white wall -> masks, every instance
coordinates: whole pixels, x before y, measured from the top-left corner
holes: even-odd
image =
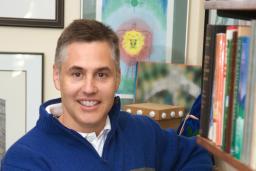
[[[0,26],[0,52],[37,52],[44,53],[44,86],[43,84],[44,90],[44,101],[59,96],[59,93],[55,90],[52,79],[52,65],[54,60],[54,56],[56,44],[58,38],[62,31],[62,29],[46,28],[14,27]],[[80,18],[80,0],[65,0],[64,19],[65,26],[69,24],[72,20]]]

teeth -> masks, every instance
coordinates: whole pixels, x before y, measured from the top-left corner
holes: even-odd
[[[93,106],[97,104],[97,101],[80,101],[81,104],[88,107]]]

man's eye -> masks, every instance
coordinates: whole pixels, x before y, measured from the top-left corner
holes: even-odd
[[[97,74],[99,78],[104,78],[108,75],[105,73],[99,73]]]
[[[81,77],[81,73],[79,72],[75,72],[71,74],[73,75],[71,76],[77,77]]]

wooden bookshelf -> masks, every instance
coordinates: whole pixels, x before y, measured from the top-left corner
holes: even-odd
[[[211,0],[209,1],[205,1],[205,9],[210,9],[227,10],[255,10],[256,8],[256,1],[248,0]]]
[[[197,143],[203,147],[211,153],[220,158],[232,166],[236,169],[240,171],[253,171],[250,167],[246,165],[229,154],[225,152],[219,147],[215,145],[215,143],[205,138],[198,136],[197,139]]]
[[[205,0],[204,5],[205,9],[208,10],[215,10],[217,11],[217,15],[224,17],[239,19],[248,20],[255,20],[256,18],[256,0]],[[213,142],[206,138],[199,136],[197,138],[197,143],[203,147],[215,156],[225,163],[226,163],[238,170],[245,171],[253,171],[253,169],[249,166],[233,157],[232,155],[224,151],[218,146]]]
[[[242,0],[244,1],[238,0],[212,0],[208,1],[205,1],[204,7],[209,10],[216,9],[217,9],[217,13],[218,15],[223,17],[234,18],[238,19],[247,20],[256,19],[256,1],[248,0]]]

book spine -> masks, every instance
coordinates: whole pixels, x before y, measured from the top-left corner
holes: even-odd
[[[224,84],[225,76],[224,72],[225,70],[224,66],[226,57],[226,34],[224,33],[219,33],[215,35],[217,36],[216,37],[215,66],[214,76],[213,95],[213,121],[215,126],[214,132],[216,145],[222,146],[223,123],[223,115],[224,105],[223,107],[224,99]]]
[[[248,71],[247,73],[248,67],[248,62],[250,46],[250,27],[243,26],[239,26],[238,31],[238,38],[237,49],[235,74],[234,93],[233,98],[234,96],[233,105],[233,123],[232,134],[233,132],[232,140],[232,144],[231,148],[232,154],[235,158],[240,159],[241,157],[243,138],[244,118],[245,112],[246,90]]]
[[[200,124],[200,128],[199,132],[202,137],[208,138],[211,111],[212,101],[212,89],[213,85],[214,67],[215,46],[215,40],[217,31],[218,32],[224,32],[225,30],[225,26],[209,25],[207,25],[206,34],[205,49],[205,53],[203,57],[203,67],[202,88],[202,94],[201,109]]]
[[[226,41],[227,47],[226,67],[226,79],[225,83],[224,102],[224,117],[223,132],[224,130],[223,137],[223,144],[222,149],[229,153],[230,153],[231,144],[231,140],[232,132],[231,134],[232,128],[232,122],[233,118],[232,114],[233,94],[234,76],[235,60],[237,41],[237,26],[228,26],[227,28],[226,35],[227,43]]]
[[[249,165],[252,169],[256,170],[256,92],[256,66],[256,48],[255,50],[256,44],[256,20],[252,20],[251,25],[251,38],[250,51],[250,55],[248,63],[248,72],[246,98],[245,116],[244,123],[244,133],[243,149],[241,159],[244,163]]]
[[[250,125],[249,129],[251,130],[251,134],[249,135],[251,139],[251,145],[249,151],[251,152],[250,159],[250,165],[252,168],[252,169],[256,170],[256,92],[256,68],[256,26],[256,20],[255,20],[253,21],[252,22],[252,37],[253,43],[251,40],[251,48],[250,59],[252,59],[252,62],[250,63],[251,69],[250,68],[248,72],[250,72],[251,76],[249,79],[249,81],[251,85],[250,87],[251,87],[250,91],[251,99],[248,104],[250,104],[251,107],[250,112],[248,112],[249,117],[250,115],[249,121],[250,121],[249,125]]]

